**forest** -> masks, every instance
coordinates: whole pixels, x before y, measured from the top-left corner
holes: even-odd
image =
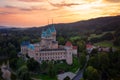
[[[93,19],[89,20],[66,24],[60,23],[62,24],[54,24],[55,27],[57,31],[57,40],[59,43],[60,44],[64,45],[66,41],[71,41],[73,44],[78,46],[78,55],[75,60],[75,64],[70,66],[68,65],[63,61],[63,64],[57,64],[60,63],[59,61],[55,63],[54,63],[51,61],[47,63],[45,62],[42,63],[44,64],[39,65],[39,63],[28,57],[28,61],[24,61],[24,59],[20,58],[19,59],[17,55],[20,51],[20,45],[22,41],[29,41],[32,43],[39,42],[41,39],[41,31],[47,27],[49,27],[53,25],[48,25],[40,27],[26,28],[1,28],[0,31],[0,65],[4,62],[9,60],[10,66],[14,73],[12,75],[12,80],[20,79],[25,80],[32,80],[31,76],[32,74],[33,76],[32,77],[38,77],[39,79],[39,76],[48,75],[47,77],[50,78],[51,76],[52,80],[56,80],[56,77],[52,77],[56,75],[56,74],[68,71],[73,71],[74,73],[74,68],[78,68],[82,69],[85,64],[86,60],[86,57],[84,56],[88,55],[86,51],[86,45],[89,41],[90,42],[93,44],[105,41],[108,41],[112,43],[114,45],[112,46],[107,46],[111,48],[111,47],[115,47],[116,49],[116,51],[109,50],[111,51],[107,52],[98,52],[97,50],[93,50],[89,56],[90,56],[88,63],[84,72],[83,80],[116,80],[120,79],[120,35],[119,37],[120,33],[120,16],[115,16],[111,17],[105,17]],[[100,35],[102,35],[98,37],[91,37],[91,34]],[[58,66],[66,66],[62,68]],[[35,75],[39,73],[41,74],[39,75]],[[0,79],[2,79],[2,78],[0,75]],[[0,74],[1,75],[1,71]]]

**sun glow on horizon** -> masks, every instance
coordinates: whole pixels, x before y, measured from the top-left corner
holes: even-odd
[[[47,25],[48,23],[48,19],[54,18],[54,23],[66,23],[73,22],[77,21],[90,19],[92,18],[108,16],[113,16],[120,15],[120,9],[119,4],[120,6],[120,1],[118,0],[83,0],[58,0],[60,1],[54,0],[1,0],[0,7],[0,25],[19,26],[23,27],[40,26]]]

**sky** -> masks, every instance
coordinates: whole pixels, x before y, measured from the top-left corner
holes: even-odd
[[[87,20],[93,18],[108,16],[113,16],[120,15],[120,0],[0,0],[0,25],[8,26],[21,27],[33,27],[43,26],[49,24],[51,24],[53,19],[54,24],[55,23],[67,23],[74,22],[82,20]]]

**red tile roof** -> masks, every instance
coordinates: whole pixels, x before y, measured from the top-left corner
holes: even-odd
[[[88,45],[87,43],[86,48],[93,48],[93,45],[89,44]]]
[[[72,46],[72,43],[69,41],[67,41],[65,45],[66,46]]]
[[[73,46],[73,49],[77,49],[77,46]]]

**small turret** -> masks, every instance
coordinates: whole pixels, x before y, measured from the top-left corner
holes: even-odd
[[[21,44],[21,53],[23,54],[27,54],[28,53],[28,49],[27,48],[30,43],[29,41],[23,41]]]

